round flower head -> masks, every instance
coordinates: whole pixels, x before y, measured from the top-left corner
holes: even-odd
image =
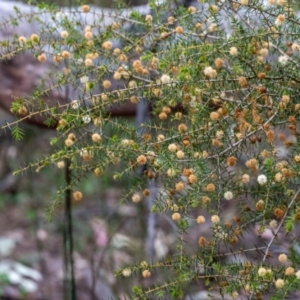
[[[80,82],[84,84],[88,83],[89,79],[89,77],[87,76],[83,76],[80,78]]]
[[[145,17],[145,21],[148,23],[150,23],[154,20],[153,19],[152,15],[146,15]]]
[[[196,175],[192,174],[188,177],[188,180],[190,184],[196,183],[198,181],[198,177]]]
[[[160,142],[161,142],[165,139],[164,135],[160,134],[157,136],[157,141]]]
[[[183,151],[179,150],[179,152],[178,150],[176,154],[177,158],[181,159],[184,158],[185,153]]]
[[[83,196],[81,192],[79,191],[77,191],[73,193],[73,196],[76,201],[77,201],[81,200]]]
[[[147,157],[145,155],[141,155],[137,157],[137,163],[141,165],[145,165],[147,162]]]
[[[178,131],[181,132],[186,132],[188,128],[187,127],[184,123],[181,123],[178,127]]]
[[[284,280],[282,279],[277,279],[275,283],[276,288],[279,289],[283,288],[283,287],[285,284]]]
[[[221,68],[224,67],[225,63],[225,61],[224,60],[220,58],[216,58],[215,60],[215,64],[217,68]]]
[[[166,173],[167,173],[168,177],[172,177],[176,176],[176,170],[172,168],[169,168]]]
[[[237,158],[233,156],[231,156],[227,158],[227,162],[228,166],[235,166],[236,162],[237,162]]]
[[[294,273],[294,268],[292,267],[288,267],[285,271],[285,275],[290,276],[288,275],[293,275]]]
[[[210,8],[214,13],[216,13],[221,9],[216,5],[211,5]]]
[[[171,79],[169,75],[165,74],[163,74],[160,79],[161,83],[163,84],[167,84],[171,83]]]
[[[296,163],[300,163],[300,155],[296,155],[295,157],[294,155],[294,160]]]
[[[188,9],[188,12],[192,14],[196,12],[197,11],[196,7],[192,6],[191,5]]]
[[[213,183],[209,183],[206,187],[206,190],[209,192],[214,192],[215,190],[216,189],[214,184]]]
[[[250,176],[247,174],[243,174],[242,177],[242,182],[245,183],[245,184],[250,182]]]
[[[71,55],[69,51],[64,50],[61,54],[62,57],[66,59],[67,59],[71,57]]]
[[[181,215],[178,213],[174,213],[172,216],[172,220],[177,221],[179,221],[181,219]]]
[[[68,147],[71,147],[74,143],[75,142],[71,139],[67,138],[65,141],[65,145]]]
[[[282,181],[283,178],[283,174],[280,172],[279,172],[275,174],[275,181],[279,182]]]
[[[283,263],[287,261],[287,255],[285,254],[280,254],[278,257],[279,262]]]
[[[94,133],[92,136],[92,140],[95,142],[99,142],[103,139],[102,138],[98,133]]]
[[[26,107],[25,106],[21,106],[18,110],[18,114],[21,115],[26,115],[28,111]]]
[[[61,169],[65,167],[65,165],[64,161],[61,161],[57,162],[57,166],[60,170]]]
[[[109,89],[111,86],[111,81],[107,80],[104,80],[102,84],[105,89]]]
[[[260,185],[265,185],[267,182],[267,177],[264,175],[262,174],[257,177],[257,181],[259,184]]]
[[[206,220],[204,216],[200,215],[201,216],[198,216],[196,220],[198,224],[202,224],[205,223]]]
[[[74,133],[69,133],[68,135],[68,139],[70,139],[74,141],[76,140],[76,137]]]
[[[18,40],[20,44],[22,44],[26,43],[27,40],[26,37],[22,36],[19,36]]]
[[[175,32],[178,34],[183,34],[184,32],[184,31],[183,27],[179,26],[177,28],[176,26]]]
[[[220,130],[216,132],[216,138],[218,139],[222,139],[224,136],[224,131]]]
[[[95,118],[93,122],[95,126],[101,126],[102,124],[102,119],[100,117],[96,117],[98,118]]]
[[[230,55],[234,56],[238,54],[238,51],[236,47],[231,47],[230,50]]]
[[[93,63],[92,59],[85,59],[84,64],[85,62],[85,66],[89,67],[93,65]]]
[[[70,34],[66,31],[62,31],[60,34],[63,39],[67,38],[69,35]]]
[[[135,80],[131,80],[130,82],[129,80],[128,87],[128,88],[135,89],[133,88],[137,88],[137,86],[138,86],[136,81]]]
[[[39,60],[37,61],[44,62],[47,60],[47,57],[45,53],[40,54],[42,55],[38,55],[37,59]]]
[[[113,51],[113,53],[115,56],[119,56],[121,54],[121,50],[119,48],[115,48]]]
[[[84,13],[86,13],[90,11],[90,9],[89,5],[83,5],[81,8]]]
[[[210,113],[210,118],[212,121],[216,121],[220,119],[220,117],[219,113],[218,113],[214,111]]]
[[[278,63],[284,66],[285,65],[286,65],[289,60],[288,56],[286,55],[281,55],[283,56],[279,56],[278,59]]]
[[[208,27],[208,31],[211,32],[213,32],[218,31],[218,27],[217,23],[213,23]],[[214,5],[210,7],[214,8],[212,7],[218,8],[216,5]]]
[[[122,272],[122,275],[125,277],[129,277],[131,274],[131,270],[129,268],[125,268]]]
[[[273,219],[274,220],[271,220],[269,224],[270,228],[275,229],[277,226],[277,221]]]
[[[150,196],[151,192],[149,189],[144,189],[143,191],[143,195],[146,197]]]
[[[204,75],[211,78],[216,78],[217,76],[217,71],[210,66],[206,67],[205,67],[204,71]]]
[[[206,238],[202,236],[198,239],[198,244],[202,247],[207,245],[208,242]]]
[[[142,67],[142,64],[140,60],[135,60],[132,64],[134,68],[138,69],[138,68]]]
[[[175,189],[178,191],[183,191],[185,187],[185,183],[181,181],[175,184]]]
[[[110,41],[106,41],[102,43],[102,48],[103,48],[107,50],[111,50],[113,47],[113,43]]]
[[[293,43],[291,47],[293,51],[300,51],[300,45],[296,43]]]
[[[285,19],[285,15],[281,14],[279,14],[275,21],[275,25],[278,26],[284,25],[282,24],[284,23],[286,18]]]
[[[217,224],[221,221],[220,220],[219,216],[215,215],[214,214],[211,218],[212,223]]]
[[[113,77],[115,80],[119,80],[123,77],[122,76],[120,72],[115,72],[113,76]]]
[[[228,199],[228,201],[233,199],[233,193],[230,191],[228,191],[224,193],[224,197],[227,201]]]
[[[132,201],[135,203],[137,203],[141,201],[141,196],[137,193],[135,193],[132,197]]]
[[[80,101],[78,100],[73,100],[71,103],[72,110],[73,109],[78,109],[80,106]]]
[[[240,86],[244,88],[248,86],[248,82],[246,77],[242,76],[241,75],[238,79],[238,81],[240,85]]]
[[[99,168],[95,168],[97,169],[94,169],[94,174],[97,176],[101,176],[103,174],[103,170]]]
[[[88,115],[86,115],[82,117],[82,121],[86,124],[89,124],[91,121],[91,117]]]
[[[147,278],[151,276],[151,272],[149,270],[145,270],[142,272],[142,276],[145,278]]]
[[[265,268],[261,267],[258,269],[258,274],[260,277],[264,277],[266,275],[267,271]]]
[[[147,261],[142,261],[140,264],[141,267],[144,268],[148,268],[149,265],[148,265]]]
[[[32,34],[30,38],[32,42],[38,42],[40,38],[37,34]]]
[[[174,152],[177,151],[177,147],[176,144],[172,143],[173,144],[169,144],[168,149],[170,152]]]

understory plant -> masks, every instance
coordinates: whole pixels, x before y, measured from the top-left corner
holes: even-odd
[[[69,9],[43,5],[25,14],[16,7],[14,16],[7,18],[0,26],[15,28],[17,33],[1,41],[1,61],[10,61],[18,56],[30,54],[48,70],[30,95],[15,97],[10,110],[18,117],[15,122],[3,125],[1,130],[10,129],[15,138],[22,138],[21,122],[42,120],[46,126],[56,127],[57,136],[51,140],[52,152],[16,171],[16,175],[31,169],[38,172],[46,168],[68,169],[69,182],[61,186],[53,196],[48,213],[50,218],[68,194],[76,201],[81,201],[86,196],[78,187],[89,173],[100,177],[113,166],[113,179],[132,178],[130,187],[120,202],[150,203],[149,215],[164,215],[178,233],[176,247],[162,259],[152,255],[116,271],[120,278],[135,276],[146,278],[143,286],[133,286],[130,297],[134,299],[184,299],[188,293],[197,293],[197,286],[205,286],[207,299],[215,297],[230,299],[289,299],[300,289],[300,260],[298,246],[300,211],[300,159],[299,128],[300,101],[300,21],[296,3],[286,0],[254,0],[200,1],[187,7],[172,3],[151,1],[145,10],[124,10],[123,6],[113,11],[103,11],[87,5]],[[115,110],[121,111],[134,106],[139,117],[137,127],[125,118],[113,116]],[[35,22],[36,28],[27,35],[19,32],[20,22]],[[64,100],[55,102],[58,94]]]

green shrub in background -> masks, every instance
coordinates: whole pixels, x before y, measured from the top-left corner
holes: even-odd
[[[85,197],[77,187],[89,172],[99,177],[113,166],[119,166],[113,179],[132,178],[132,183],[123,201],[132,201],[137,204],[149,198],[155,199],[151,212],[166,214],[179,232],[176,251],[163,259],[146,259],[116,272],[119,277],[140,276],[148,278],[144,287],[134,287],[131,296],[135,299],[181,299],[202,282],[212,296],[251,299],[263,299],[267,294],[274,299],[286,299],[299,289],[300,279],[299,253],[295,249],[298,242],[297,225],[300,219],[299,203],[300,195],[299,174],[300,170],[299,119],[300,20],[292,2],[281,0],[255,1],[241,0],[237,1],[202,1],[196,6],[172,8],[170,3],[150,3],[151,15],[135,11],[128,14],[102,12],[87,5],[69,11],[42,5],[39,10],[27,14],[16,9],[17,19],[10,21],[15,25],[21,21],[35,20],[41,27],[27,36],[19,35],[8,41],[2,41],[2,49],[6,49],[0,60],[9,60],[25,51],[34,54],[41,64],[49,64],[49,74],[32,96],[15,99],[11,109],[21,120],[9,125],[15,138],[22,138],[19,122],[41,115],[45,117],[47,125],[56,126],[58,136],[50,141],[54,149],[51,154],[15,172],[17,174],[30,169],[37,171],[51,167],[65,168],[69,160],[72,177],[69,185],[61,187],[53,198],[49,214],[54,214],[56,206],[63,201],[65,193],[69,191],[77,202]],[[151,120],[145,120],[139,129],[121,118],[112,118],[110,114],[113,105],[123,106],[127,101],[138,105],[147,100],[152,105]],[[49,107],[42,98],[58,90],[68,93],[70,102]],[[267,242],[259,242],[258,236],[270,235]]]

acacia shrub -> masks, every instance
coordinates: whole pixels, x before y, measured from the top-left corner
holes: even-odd
[[[36,17],[41,29],[28,36],[17,36],[1,44],[7,50],[0,60],[9,59],[26,51],[34,54],[41,64],[52,60],[51,82],[42,82],[33,95],[16,99],[11,109],[22,121],[39,114],[46,115],[48,125],[57,123],[57,137],[51,140],[53,151],[50,155],[19,170],[16,174],[31,168],[37,171],[50,166],[65,167],[65,159],[70,159],[73,176],[71,186],[62,187],[53,199],[49,212],[54,213],[56,205],[61,202],[64,192],[71,189],[75,200],[80,200],[85,197],[76,187],[88,172],[100,176],[112,165],[120,165],[119,171],[112,176],[117,180],[125,176],[133,177],[132,186],[122,200],[137,203],[150,196],[156,199],[151,212],[167,214],[178,229],[177,250],[173,256],[165,260],[137,262],[118,271],[116,275],[127,277],[136,274],[145,278],[154,278],[148,288],[134,287],[132,297],[136,299],[162,298],[166,297],[183,298],[192,286],[203,280],[210,290],[233,298],[262,299],[264,294],[276,299],[283,299],[300,288],[299,254],[291,248],[279,248],[279,235],[286,234],[290,243],[297,241],[296,225],[299,220],[299,187],[300,155],[298,135],[299,101],[299,19],[292,2],[283,0],[242,1],[201,1],[195,6],[179,7],[169,10],[169,3],[150,3],[152,14],[145,15],[135,11],[126,16],[115,14],[112,21],[103,28],[102,20],[109,16],[86,5],[69,12],[53,7],[42,7],[42,12],[50,16],[48,24]],[[152,105],[151,119],[142,123],[142,132],[124,120],[111,118],[108,112],[113,104],[122,105],[127,101],[137,104],[146,98]],[[65,86],[71,86],[74,95],[67,104],[50,107],[42,101],[43,96]],[[250,234],[255,235],[271,234],[269,240],[260,246],[246,244]],[[38,12],[23,14],[19,10],[18,19],[27,20],[35,18]],[[150,195],[149,183],[159,185],[158,195]],[[17,121],[12,133],[19,139],[21,132]],[[168,277],[163,285],[158,280],[165,272]],[[227,205],[234,207],[233,213],[228,213]],[[137,170],[143,167],[142,175],[137,177]],[[108,136],[107,127],[113,128]],[[196,231],[198,236],[188,234]]]

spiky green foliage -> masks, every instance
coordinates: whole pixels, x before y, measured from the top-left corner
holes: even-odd
[[[32,96],[15,100],[11,111],[21,116],[21,121],[43,114],[48,125],[57,122],[57,137],[51,140],[53,153],[17,172],[32,168],[36,170],[56,165],[69,158],[73,175],[71,186],[62,187],[55,196],[50,210],[53,214],[66,189],[76,190],[76,185],[92,172],[99,176],[112,166],[120,165],[113,177],[118,180],[125,176],[132,178],[132,185],[123,200],[138,202],[150,194],[144,190],[155,181],[159,188],[151,212],[166,214],[178,231],[177,249],[168,257],[152,262],[138,262],[119,271],[116,275],[125,277],[135,275],[154,278],[147,287],[133,287],[133,299],[182,299],[201,282],[207,286],[207,299],[219,293],[233,298],[262,299],[263,295],[272,295],[272,299],[284,299],[300,288],[299,253],[291,247],[297,242],[297,223],[300,219],[299,204],[300,197],[299,178],[300,166],[299,121],[300,20],[289,1],[271,1],[265,5],[255,0],[243,1],[220,1],[189,8],[175,7],[166,15],[171,3],[157,5],[154,1],[150,3],[153,14],[145,16],[137,11],[125,16],[114,12],[111,22],[106,21],[110,14],[85,7],[66,14],[52,8],[46,23],[40,16],[45,10],[26,15],[18,11],[18,19],[36,21],[42,25],[36,36],[22,38],[18,35],[9,41],[2,41],[2,46],[8,50],[1,59],[6,60],[27,51],[34,54],[42,65],[54,59],[50,76],[36,88]],[[151,120],[145,122],[139,131],[126,120],[110,117],[113,105],[121,106],[129,101],[135,104],[146,98],[152,105]],[[51,107],[42,99],[58,89],[65,91],[71,102]],[[19,139],[22,134],[17,121],[11,128],[14,136]],[[287,253],[288,262],[279,262],[277,256],[282,253]],[[289,247],[279,248],[284,235]],[[261,242],[257,237],[270,234],[269,240]],[[145,168],[137,177],[140,166]]]

